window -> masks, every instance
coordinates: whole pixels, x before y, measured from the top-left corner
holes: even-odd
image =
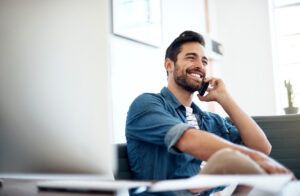
[[[275,46],[276,54],[275,61],[277,61],[278,69],[277,67],[278,72],[276,80],[279,80],[277,84],[280,84],[279,91],[280,108],[287,107],[288,102],[287,99],[286,90],[284,87],[284,80],[290,80],[292,84],[295,95],[295,106],[299,107],[300,101],[300,27],[299,23],[300,17],[300,0],[273,0],[273,5],[275,40]]]

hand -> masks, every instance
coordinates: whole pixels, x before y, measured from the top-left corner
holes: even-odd
[[[226,99],[230,96],[229,95],[225,87],[225,85],[223,81],[221,79],[217,78],[207,78],[202,82],[209,82],[210,84],[210,85],[207,90],[207,95],[203,96],[197,95],[200,101],[208,101],[206,102],[212,101],[216,101],[219,103],[220,103],[227,100]]]
[[[288,169],[278,162],[264,154],[260,152],[257,152],[253,154],[255,155],[251,155],[251,158],[257,162],[268,174],[292,174],[293,176],[293,180],[297,180],[296,179],[293,173]]]

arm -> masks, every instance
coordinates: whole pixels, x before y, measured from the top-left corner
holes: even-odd
[[[233,120],[240,132],[243,141],[248,147],[232,143],[218,136],[205,131],[203,131],[191,128],[184,133],[175,145],[180,151],[190,154],[198,159],[206,161],[215,152],[223,148],[231,148],[239,151],[247,155],[255,161],[268,173],[291,173],[288,169],[266,155],[270,153],[271,147],[264,133],[259,127],[248,115],[243,112],[230,96],[226,90],[222,80],[213,78],[205,81],[209,81],[212,86],[213,87],[208,89],[208,94],[205,96],[198,96],[201,101],[217,101],[224,109]]]
[[[208,91],[209,92],[206,96],[202,97],[199,94],[198,96],[201,101],[215,101],[219,103],[234,122],[239,131],[244,144],[250,148],[257,150],[266,154],[270,154],[271,150],[271,145],[267,139],[264,133],[252,118],[251,118],[240,108],[227,91],[224,84],[221,79],[212,78],[205,81],[209,81],[212,86]]]
[[[221,149],[226,148],[231,148],[239,151],[247,155],[252,159],[258,163],[266,172],[270,174],[287,173],[291,173],[291,171],[286,168],[279,163],[269,157],[265,154],[256,150],[251,149],[244,146],[235,144],[228,141],[220,137],[208,132],[190,128],[184,133],[175,145],[180,151],[187,153],[191,155],[200,160],[207,161],[213,153]]]

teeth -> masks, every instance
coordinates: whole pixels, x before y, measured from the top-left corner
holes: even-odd
[[[201,78],[202,77],[198,74],[193,73],[190,75],[194,75],[193,76]]]

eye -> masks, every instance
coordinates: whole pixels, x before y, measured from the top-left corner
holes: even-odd
[[[207,65],[209,63],[206,61],[202,61],[203,65]]]

